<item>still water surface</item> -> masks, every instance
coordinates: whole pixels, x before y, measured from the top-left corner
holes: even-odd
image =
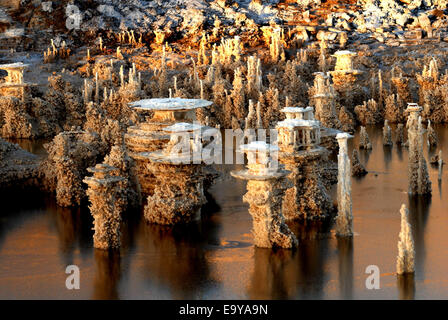
[[[24,298],[29,299],[413,299],[448,299],[448,173],[446,168],[441,185],[437,180],[437,168],[429,166],[433,189],[432,199],[409,198],[407,192],[407,148],[382,147],[381,128],[371,126],[368,130],[373,146],[373,152],[360,152],[361,161],[370,172],[362,179],[353,179],[353,204],[355,237],[351,240],[337,239],[331,234],[332,223],[300,225],[294,222],[290,226],[300,239],[300,246],[297,251],[259,249],[254,247],[250,231],[252,223],[242,196],[245,192],[245,182],[230,178],[222,179],[210,191],[209,203],[204,207],[201,221],[188,226],[169,228],[146,224],[139,213],[128,213],[124,219],[122,242],[120,253],[107,253],[92,248],[92,220],[87,208],[73,210],[58,208],[53,199],[37,194],[14,193],[1,195],[0,224],[0,299]],[[416,251],[416,272],[414,278],[398,279],[395,273],[398,235],[400,230],[399,208],[403,202],[410,208]],[[79,266],[81,273],[81,290],[67,290],[65,286],[65,267],[71,264]],[[365,268],[370,265],[377,265],[381,273],[380,290],[367,290]],[[444,159],[448,159],[448,127],[438,127],[439,144],[444,150]],[[233,166],[220,166],[226,178]],[[358,143],[358,133],[351,143],[351,148]]]

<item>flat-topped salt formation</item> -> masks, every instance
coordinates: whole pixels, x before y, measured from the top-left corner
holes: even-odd
[[[336,135],[336,139],[346,139],[353,138],[353,135],[348,134],[350,133],[342,132],[344,133],[339,133]]]
[[[247,184],[247,193],[243,196],[243,201],[249,203],[249,212],[253,218],[253,232],[255,245],[258,247],[270,248],[275,247],[292,248],[297,246],[298,242],[296,237],[285,223],[281,208],[282,200],[285,190],[290,187],[290,182],[285,178],[290,172],[278,167],[278,163],[274,162],[270,152],[279,150],[279,147],[268,144],[264,141],[255,141],[239,148],[248,154],[248,160],[247,169],[238,171],[232,171],[231,175],[236,178],[248,181]]]
[[[406,112],[419,112],[423,110],[423,108],[416,103],[408,103],[407,108],[405,111]]]
[[[320,127],[320,122],[316,120],[293,119],[292,119],[286,119],[278,122],[276,127],[279,128],[281,127],[286,128],[291,128],[291,129],[299,127],[304,127],[313,128]]]
[[[297,107],[286,107],[280,110],[282,112],[286,114],[286,118],[289,119],[297,119],[310,120],[314,120],[314,112],[313,114],[314,108],[309,106],[305,108]]]
[[[199,99],[170,98],[169,98],[155,98],[151,99],[145,99],[129,103],[129,106],[139,110],[165,111],[173,111],[190,110],[207,107],[213,104],[213,102],[205,100]]]
[[[348,50],[341,50],[336,52],[331,56],[333,56],[337,57],[342,56],[352,56],[356,55],[356,53]]]
[[[279,151],[279,149],[276,145],[269,144],[264,141],[254,141],[250,143],[243,145],[240,146],[240,150],[244,152],[266,152]]]
[[[194,124],[182,122],[181,123],[177,123],[173,125],[164,128],[161,130],[168,132],[174,132],[172,133],[179,132],[188,132],[200,130],[204,127],[201,125]]]
[[[5,70],[17,70],[24,69],[30,66],[28,65],[30,64],[24,64],[21,62],[16,62],[14,63],[6,64],[2,64],[0,65],[0,69]]]

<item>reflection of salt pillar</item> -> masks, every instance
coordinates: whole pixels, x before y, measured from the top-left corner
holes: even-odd
[[[336,219],[336,234],[339,236],[353,236],[353,229],[352,222],[353,218],[352,211],[351,186],[351,173],[350,160],[348,156],[348,152],[347,139],[354,137],[346,133],[341,133],[336,136],[339,144],[338,165],[338,215]]]
[[[401,218],[401,230],[399,236],[398,248],[397,265],[397,274],[414,273],[414,265],[415,255],[414,242],[413,240],[411,226],[409,222],[409,212],[405,205],[403,204],[400,210]]]
[[[241,150],[247,153],[249,163],[248,170],[236,171],[231,172],[232,176],[239,179],[248,180],[247,187],[247,192],[242,199],[249,204],[249,212],[253,218],[253,232],[255,245],[258,247],[270,248],[274,247],[293,248],[298,245],[298,240],[286,224],[282,211],[282,201],[286,188],[292,187],[286,178],[290,171],[280,170],[272,165],[272,159],[270,153],[274,148],[277,152],[279,149],[264,142],[257,141],[250,144],[241,146]]]
[[[442,155],[442,150],[439,151],[438,168],[438,180],[441,181],[442,179],[443,162]]]
[[[93,168],[89,168],[88,171],[93,172],[94,176],[85,178],[84,181],[88,186],[87,194],[91,203],[90,210],[94,219],[94,247],[99,249],[120,248],[120,230],[121,214],[126,205],[126,198],[125,196],[126,190],[123,190],[123,185],[125,178],[117,176],[119,169],[105,164],[100,164]]]

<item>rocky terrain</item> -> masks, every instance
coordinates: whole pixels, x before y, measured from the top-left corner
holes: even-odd
[[[443,123],[448,121],[448,80],[446,51],[448,47],[448,1],[378,1],[305,1],[216,0],[124,1],[8,1],[0,0],[0,64],[18,62],[29,64],[23,75],[24,81],[29,84],[11,94],[4,72],[0,75],[0,133],[4,138],[54,139],[47,147],[49,157],[37,168],[43,180],[36,184],[51,192],[59,193],[58,202],[65,206],[79,205],[86,196],[86,187],[82,183],[88,168],[102,162],[112,149],[123,145],[123,137],[129,127],[140,123],[143,117],[129,108],[128,103],[139,99],[161,97],[201,98],[213,101],[213,107],[197,115],[198,119],[211,126],[236,129],[271,128],[284,116],[278,111],[285,106],[319,106],[315,98],[323,92],[330,115],[316,115],[329,128],[352,132],[360,125],[391,123],[405,124],[407,117],[404,111],[408,102],[415,102],[423,107],[422,122]],[[345,54],[348,49],[351,57],[348,73],[337,59],[337,52]],[[28,172],[30,178],[36,176],[34,169]],[[321,72],[321,81],[317,81],[316,72]]]

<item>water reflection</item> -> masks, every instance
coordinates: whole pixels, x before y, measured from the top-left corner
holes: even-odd
[[[338,269],[339,285],[340,297],[343,299],[353,299],[353,238],[344,238],[340,237],[342,238],[337,238],[338,260]]]
[[[211,269],[208,260],[209,243],[219,243],[218,239],[214,238],[214,232],[217,228],[205,221],[186,225],[182,225],[171,227],[142,223],[140,232],[142,237],[141,242],[145,251],[152,253],[144,262],[144,272],[143,277],[149,281],[153,281],[169,287],[173,299],[194,299],[201,298],[200,294],[207,286],[217,286],[211,275]],[[206,227],[208,223],[210,228]]]
[[[254,262],[253,260],[254,269],[248,290],[248,297],[251,299],[291,299],[297,290],[298,274],[297,252],[294,250],[286,250],[284,249],[274,250],[263,248],[254,248]]]
[[[104,250],[94,249],[94,261],[95,267],[93,285],[94,289],[92,299],[119,299],[118,286],[121,276],[121,263],[120,252],[116,250]]]
[[[415,299],[415,287],[414,274],[406,274],[402,275],[397,275],[397,285],[399,293],[399,299],[404,300],[411,300]]]
[[[415,251],[416,255],[415,258],[415,262],[416,270],[418,270],[418,274],[419,278],[424,278],[424,270],[426,253],[425,240],[425,229],[427,222],[431,205],[431,196],[411,196],[411,194],[408,198],[410,217],[410,222],[412,229],[414,240]]]

